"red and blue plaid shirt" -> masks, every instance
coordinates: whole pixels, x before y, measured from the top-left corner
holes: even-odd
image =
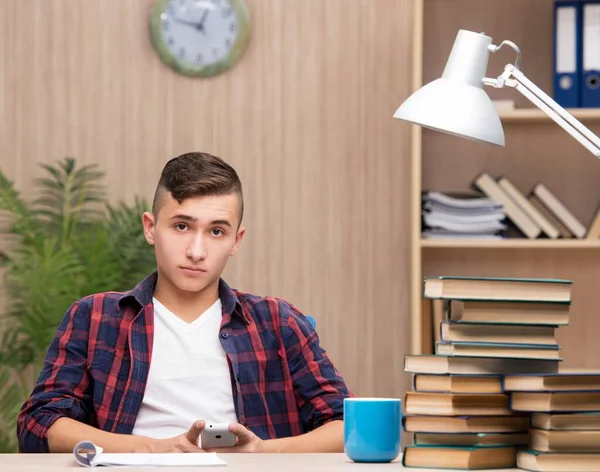
[[[155,272],[139,283],[132,291],[123,293],[111,292],[97,294],[81,299],[72,305],[59,325],[56,335],[48,350],[44,365],[31,395],[23,406],[18,419],[17,432],[20,452],[48,452],[47,431],[58,418],[67,417],[109,432],[131,434],[143,399],[152,354],[154,313],[152,299],[157,276]],[[343,399],[352,395],[320,344],[317,334],[306,318],[292,305],[273,297],[264,298],[239,292],[230,288],[221,279],[219,289],[223,312],[219,336],[229,362],[234,403],[238,420],[263,440],[300,435],[333,420],[343,420]]]

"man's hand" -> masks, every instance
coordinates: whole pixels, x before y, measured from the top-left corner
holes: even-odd
[[[198,441],[201,433],[205,426],[205,420],[197,420],[190,428],[187,432],[173,438],[156,440],[151,447],[151,452],[158,453],[200,453],[205,451],[198,446]]]
[[[264,441],[261,439],[248,429],[242,425],[237,423],[229,425],[229,431],[235,434],[237,438],[237,446],[231,447],[205,449],[206,452],[237,453],[246,453],[265,452],[263,449]]]

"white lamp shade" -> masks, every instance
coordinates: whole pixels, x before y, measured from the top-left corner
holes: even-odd
[[[486,71],[489,54],[488,47],[491,43],[491,38],[482,34],[460,30],[441,78],[428,83],[410,96],[395,112],[394,118],[400,119],[435,130],[481,142],[504,146],[505,138],[501,122],[490,98],[483,89],[483,80]]]

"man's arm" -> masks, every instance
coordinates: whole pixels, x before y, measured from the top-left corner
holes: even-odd
[[[82,440],[88,440],[101,447],[107,452],[124,453],[151,452],[151,443],[149,438],[137,436],[111,433],[103,431],[75,420],[65,417],[61,417],[47,430],[47,439],[49,452],[56,453],[68,453],[72,452],[76,444]]]
[[[89,391],[90,381],[87,365],[87,358],[90,317],[89,309],[79,300],[71,306],[59,324],[54,338],[48,349],[44,364],[30,397],[24,404],[18,417],[17,430],[20,451],[29,453],[36,452],[49,452],[47,436],[48,430],[59,418],[69,418],[84,423],[89,422],[91,400]]]
[[[204,421],[196,421],[186,433],[169,439],[156,439],[140,436],[110,433],[98,429],[71,419],[63,417],[58,419],[48,430],[47,436],[50,453],[71,453],[77,443],[84,439],[88,440],[101,447],[105,452],[118,453],[132,453],[203,452],[197,445],[200,434],[204,426]]]
[[[347,386],[320,343],[319,337],[314,327],[308,322],[307,318],[292,305],[280,301],[281,327],[282,337],[301,419],[307,431],[315,431],[332,421],[343,421],[343,403],[345,398],[354,396]],[[343,427],[333,430],[340,434],[340,440],[343,440]]]
[[[314,453],[339,452],[344,452],[344,423],[340,420],[334,420],[300,436],[263,441],[262,452],[299,453],[311,452]]]
[[[207,449],[208,452],[218,452],[222,453],[235,452],[240,453],[244,452],[263,453],[321,453],[344,452],[343,435],[343,421],[338,420],[334,420],[312,431],[298,436],[285,438],[266,440],[262,440],[248,429],[239,424],[234,424],[230,425],[229,430],[237,436],[238,441],[236,446],[229,448],[223,448]]]

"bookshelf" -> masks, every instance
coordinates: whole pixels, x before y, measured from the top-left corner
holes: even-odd
[[[411,352],[422,353],[422,334],[424,317],[421,300],[423,276],[460,275],[569,278],[574,281],[571,323],[559,335],[565,367],[600,367],[600,345],[596,340],[600,329],[600,291],[597,282],[600,278],[600,240],[564,239],[560,240],[538,239],[471,240],[465,239],[429,240],[421,238],[420,198],[423,190],[468,190],[477,173],[485,171],[495,178],[505,175],[526,195],[538,181],[545,183],[585,226],[589,226],[600,201],[600,162],[541,111],[536,108],[515,90],[486,88],[486,92],[494,99],[515,99],[516,110],[500,113],[506,137],[506,147],[502,148],[475,142],[412,126],[411,170]],[[484,32],[497,44],[506,39],[514,41],[522,50],[521,67],[528,77],[547,93],[552,94],[552,40],[553,0],[415,0],[413,66],[413,90],[440,76],[459,28]],[[570,113],[600,136],[600,109],[570,109]],[[490,56],[487,75],[491,77],[499,75],[507,63],[515,61],[512,51],[504,50]]]
[[[500,249],[504,248],[511,249],[519,248],[526,249],[600,249],[600,240],[594,240],[560,239],[556,240],[548,239],[535,239],[535,240],[515,238],[500,240],[475,240],[459,239],[437,240],[421,240],[421,248],[460,248],[483,249]]]
[[[514,122],[538,122],[551,121],[550,117],[537,108],[533,109],[516,109],[513,111],[508,111],[499,113],[499,117],[503,123]],[[591,122],[600,121],[600,109],[597,109],[567,109],[567,111],[580,121],[587,125]]]

